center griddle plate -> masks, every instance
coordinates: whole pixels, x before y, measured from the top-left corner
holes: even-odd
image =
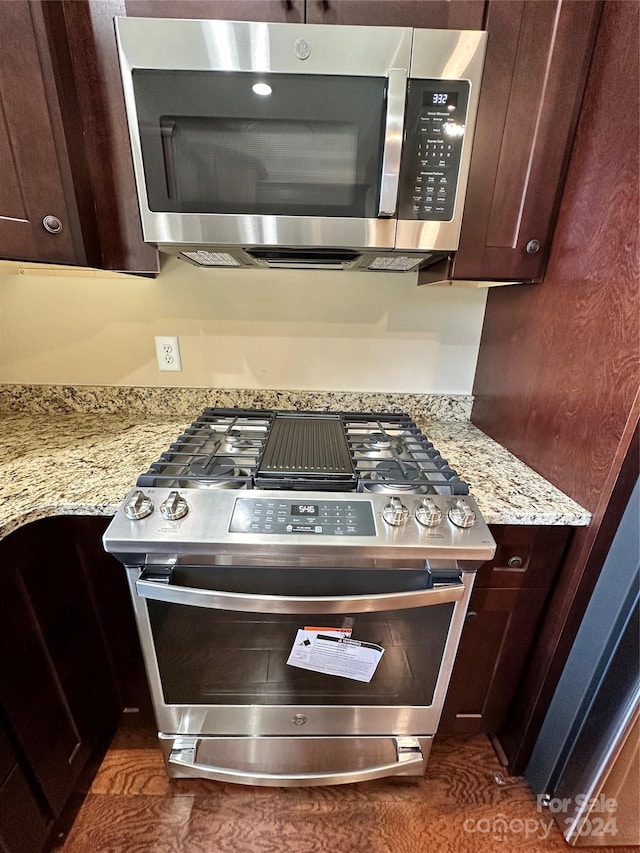
[[[304,484],[315,484],[319,488],[324,480],[327,488],[354,487],[357,480],[342,421],[339,416],[325,416],[303,417],[279,413],[271,425],[264,452],[256,473],[256,484],[263,480],[273,484],[273,480],[285,480],[289,486],[298,487]]]

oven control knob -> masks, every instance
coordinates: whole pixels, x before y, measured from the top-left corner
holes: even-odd
[[[154,508],[151,498],[143,493],[141,490],[135,490],[124,508],[125,515],[131,520],[139,520],[148,516],[153,512]]]
[[[476,523],[476,515],[467,502],[462,499],[458,499],[453,507],[449,508],[448,516],[451,522],[458,527],[463,528],[470,528]]]
[[[404,506],[398,497],[391,497],[389,503],[383,508],[382,515],[384,521],[393,526],[401,526],[407,522],[409,515],[409,511],[406,506]]]
[[[165,501],[161,504],[160,511],[163,517],[168,520],[177,520],[182,518],[187,515],[189,508],[186,501],[177,491],[173,490],[169,494]]]
[[[442,520],[442,511],[435,503],[432,498],[426,497],[416,509],[415,514],[416,519],[421,525],[429,527],[434,527],[440,524]]]

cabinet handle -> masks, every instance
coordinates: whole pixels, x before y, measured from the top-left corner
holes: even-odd
[[[42,219],[42,224],[45,230],[50,233],[55,234],[59,233],[62,229],[62,223],[60,219],[53,215],[47,215]]]

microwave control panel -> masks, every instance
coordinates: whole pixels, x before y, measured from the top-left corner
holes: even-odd
[[[468,81],[410,79],[407,101],[407,134],[401,170],[401,182],[399,200],[399,218],[408,220],[449,221],[453,218],[464,138],[470,86]]]

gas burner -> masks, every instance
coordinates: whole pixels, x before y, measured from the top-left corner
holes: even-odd
[[[356,447],[357,452],[363,456],[371,458],[394,458],[400,456],[403,451],[403,446],[401,441],[392,437],[384,432],[372,432],[360,443]]]
[[[231,429],[224,435],[225,442],[231,451],[241,451],[255,448],[256,444],[256,440],[255,436],[250,436],[240,430],[235,429]]]
[[[180,479],[181,487],[207,489],[234,489],[243,488],[251,474],[250,468],[241,466],[233,457],[215,457],[206,461],[196,460],[191,464],[188,477]]]
[[[392,444],[392,440],[385,432],[372,432],[368,437],[367,443],[366,441],[364,446],[369,446],[373,449],[380,450],[386,450],[391,448]]]
[[[401,462],[397,460],[386,460],[377,464],[375,468],[364,475],[364,484],[367,491],[386,493],[394,493],[399,491],[416,494],[425,492],[425,486],[419,467],[413,463]]]

